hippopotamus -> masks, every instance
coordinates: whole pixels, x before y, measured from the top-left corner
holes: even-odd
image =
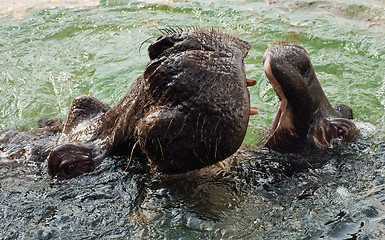
[[[332,146],[333,141],[349,141],[355,138],[358,134],[358,130],[356,126],[351,120],[354,116],[351,108],[344,104],[336,104],[332,106],[325,95],[317,78],[308,54],[304,48],[295,44],[283,42],[268,44],[263,59],[263,64],[265,73],[269,81],[281,102],[277,114],[270,127],[270,131],[262,142],[262,144],[270,149],[282,152],[288,152],[321,151],[327,149]]]
[[[250,47],[249,43],[233,36],[211,29],[192,28],[185,30],[168,30],[148,47],[149,62],[146,66],[143,74],[133,82],[128,92],[115,106],[111,107],[92,96],[80,95],[73,99],[61,133],[54,148],[49,149],[48,162],[49,174],[63,178],[71,178],[93,170],[107,155],[132,155],[137,147],[144,156],[153,171],[168,173],[182,173],[208,166],[225,159],[234,153],[241,145],[246,132],[250,114],[257,113],[257,109],[250,106],[250,99],[247,87],[254,85],[255,81],[246,78],[244,60]]]

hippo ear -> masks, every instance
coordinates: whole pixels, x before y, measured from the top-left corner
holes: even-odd
[[[175,40],[170,36],[163,36],[159,38],[158,38],[156,42],[152,44],[148,47],[148,53],[151,60],[152,60],[159,57],[165,50],[174,46],[175,42]]]
[[[63,133],[68,135],[71,131],[76,130],[77,126],[85,121],[89,121],[93,117],[100,115],[106,112],[110,109],[110,106],[102,102],[94,97],[86,95],[79,95],[72,99],[70,109],[68,113],[67,118],[64,125]]]
[[[324,118],[318,118],[320,119],[315,119],[314,123],[310,130],[308,134],[308,138],[317,148],[322,149],[327,148],[330,146],[333,139],[337,139],[341,141],[350,141],[356,137],[358,133],[358,130],[356,126],[352,121],[345,119],[336,119],[328,120]]]
[[[340,114],[340,117],[348,119],[353,119],[353,112],[352,108],[345,104],[340,104],[336,103],[338,104],[333,104],[333,108],[336,109],[334,110]]]

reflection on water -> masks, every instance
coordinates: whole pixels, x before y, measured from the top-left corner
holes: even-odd
[[[14,20],[19,19],[25,17],[28,11],[32,9],[37,9],[52,8],[60,6],[64,6],[70,8],[74,8],[74,9],[87,7],[98,6],[99,4],[99,0],[41,0],[26,0],[28,1],[22,0],[14,1],[4,0],[0,0],[0,16],[11,15]]]
[[[383,239],[385,235],[385,127],[385,98],[384,94],[385,44],[383,36],[385,14],[383,1],[173,1],[90,1],[80,1],[84,6],[93,6],[74,10],[61,7],[64,2],[76,8],[78,1],[19,1],[17,10],[8,9],[0,0],[0,15],[13,14],[17,21],[3,16],[0,28],[0,127],[36,127],[36,117],[65,117],[71,99],[78,94],[90,94],[110,104],[116,103],[126,92],[130,83],[141,74],[148,59],[145,49],[159,34],[155,27],[198,25],[220,27],[250,42],[252,47],[246,60],[247,77],[257,79],[257,86],[250,89],[252,105],[259,107],[261,114],[252,117],[243,149],[225,163],[226,171],[213,167],[184,175],[168,176],[150,173],[145,165],[136,159],[125,173],[127,158],[107,158],[94,173],[65,181],[52,179],[47,176],[45,162],[29,161],[16,157],[9,159],[0,154],[0,234],[2,239],[83,239],[87,238],[114,239],[230,239]],[[325,154],[302,155],[273,153],[265,149],[253,150],[256,140],[277,113],[278,101],[264,74],[261,61],[267,43],[282,39],[300,44],[306,48],[325,92],[332,102],[348,103],[354,109],[356,121],[362,136],[355,142],[334,148]],[[17,153],[20,149],[4,149],[0,151]],[[30,8],[28,17],[22,17]],[[24,13],[17,18],[17,11]]]

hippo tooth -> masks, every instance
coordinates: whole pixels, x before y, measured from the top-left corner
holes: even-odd
[[[220,162],[217,162],[215,165],[224,170],[225,170],[225,169],[224,165]]]
[[[257,107],[250,107],[250,115],[255,115],[259,113],[259,111]]]
[[[256,84],[256,80],[252,79],[248,79],[247,77],[246,82],[247,80],[247,85],[248,87],[253,86],[257,85]]]

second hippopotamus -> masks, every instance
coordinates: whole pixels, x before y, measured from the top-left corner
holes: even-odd
[[[263,62],[265,73],[281,102],[277,115],[270,127],[270,131],[265,138],[264,145],[271,149],[283,152],[298,152],[320,150],[326,149],[332,145],[333,140],[342,141],[349,141],[355,138],[358,134],[358,130],[356,126],[351,120],[354,116],[351,108],[344,104],[339,104],[331,105],[325,95],[317,78],[308,54],[303,47],[293,44],[282,42],[277,42],[268,45],[263,58]]]

